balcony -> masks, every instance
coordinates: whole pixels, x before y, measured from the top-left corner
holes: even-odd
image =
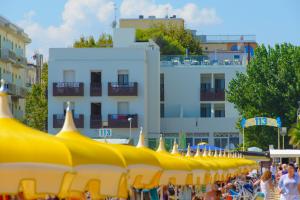
[[[108,126],[111,128],[129,128],[130,126],[128,119],[128,118],[132,118],[131,127],[134,128],[138,128],[138,115],[136,114],[109,114],[108,117]]]
[[[138,83],[136,82],[132,82],[125,85],[123,84],[121,84],[109,82],[108,85],[108,96],[137,96],[138,94]]]
[[[12,83],[6,83],[5,86],[6,90],[9,95],[16,95],[17,89],[16,85]]]
[[[54,114],[53,117],[53,128],[62,128],[63,124],[64,124],[65,116],[62,114]],[[77,128],[84,128],[84,115],[82,114],[74,114],[73,116],[75,124]]]
[[[90,96],[102,96],[102,84],[100,83],[91,83],[90,86]]]
[[[21,56],[17,56],[16,58],[16,62],[15,66],[18,67],[26,67],[27,65],[27,59],[25,57]]]
[[[221,89],[201,89],[200,96],[200,101],[225,101],[225,92],[223,88],[223,90]]]
[[[84,96],[84,83],[82,82],[54,82],[53,85],[53,96]]]
[[[98,129],[102,127],[102,117],[100,116],[95,116],[91,115],[90,118],[90,128],[93,129]]]
[[[16,56],[15,52],[14,52],[11,50],[7,48],[2,48],[1,51],[1,59],[4,61],[9,62],[16,63],[17,56]]]

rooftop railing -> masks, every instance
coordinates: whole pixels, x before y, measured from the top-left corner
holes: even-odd
[[[198,65],[246,65],[247,61],[247,55],[244,53],[210,53],[207,55],[195,56],[175,55],[166,55],[168,56],[162,55],[161,58],[161,62],[162,66],[167,66]]]
[[[227,42],[256,42],[256,35],[197,35],[198,38],[203,42],[210,42],[214,43]]]

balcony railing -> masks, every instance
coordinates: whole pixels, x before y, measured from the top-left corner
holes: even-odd
[[[102,127],[102,117],[100,116],[95,116],[91,115],[90,118],[90,128],[93,129],[98,129]]]
[[[90,86],[90,96],[102,96],[102,84],[100,83],[91,83]]]
[[[128,120],[128,118],[132,118],[131,125],[132,128],[138,128],[138,115],[136,114],[109,114],[108,117],[108,126],[111,128],[130,128],[130,124]]]
[[[225,99],[225,93],[224,89],[201,89],[200,96],[200,101],[224,101]]]
[[[7,48],[2,48],[1,51],[1,59],[5,61],[15,63],[17,58],[16,53],[11,50]]]
[[[84,96],[84,83],[80,82],[57,82],[53,83],[53,96]]]
[[[26,67],[27,63],[27,59],[25,57],[21,56],[17,56],[16,59],[16,66],[19,67]]]
[[[53,128],[62,128],[63,125],[65,120],[65,116],[62,114],[54,114],[53,117]],[[79,128],[84,128],[84,115],[82,114],[74,114],[73,116],[75,124],[76,127]]]
[[[121,84],[110,82],[108,84],[108,96],[137,96],[138,94],[138,84],[137,82],[133,82],[126,84]]]
[[[247,61],[247,54],[242,52],[207,52],[207,54],[205,55],[195,55],[191,56],[177,55],[165,55],[161,56],[161,62],[162,66],[202,66],[223,65],[246,65]]]
[[[16,95],[17,91],[17,88],[15,84],[11,83],[6,83],[5,86],[5,88],[8,94],[11,95]]]

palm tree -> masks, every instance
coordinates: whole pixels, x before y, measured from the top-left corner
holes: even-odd
[[[288,132],[288,134],[290,137],[289,145],[290,144],[294,146],[292,147],[300,148],[300,123],[295,123],[292,127]]]

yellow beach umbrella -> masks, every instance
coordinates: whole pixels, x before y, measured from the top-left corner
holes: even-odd
[[[113,150],[106,145],[105,144],[101,145],[98,142],[94,141],[87,137],[82,135],[76,128],[74,124],[72,113],[69,106],[70,106],[68,101],[68,106],[66,112],[65,121],[62,130],[55,136],[59,139],[69,148],[72,156],[72,163],[75,174],[73,181],[70,187],[69,197],[80,197],[85,191],[89,191],[92,199],[98,199],[107,196],[119,197],[126,198],[127,196],[126,171],[127,172],[124,160],[121,154]]]
[[[177,148],[177,145],[175,140],[172,152],[174,154],[173,155],[166,151],[164,144],[163,138],[161,136],[160,138],[159,147],[158,147],[156,155],[163,169],[162,175],[161,175],[159,183],[161,185],[166,185],[170,184],[177,185],[186,185],[186,184],[192,175],[192,172],[190,167],[187,161],[175,155],[177,154],[179,155]]]
[[[196,158],[209,163],[211,166],[210,174],[211,176],[210,183],[212,183],[216,181],[221,181],[222,179],[222,175],[225,171],[225,167],[224,167],[223,163],[217,161],[214,157],[210,149],[207,151],[205,148],[202,157],[198,156]]]
[[[144,140],[144,134],[141,127],[139,141],[136,147],[133,146],[113,144],[109,146],[118,151],[123,157],[125,161],[128,172],[128,176],[127,179],[129,187],[148,189],[158,186],[160,177],[162,170],[159,162],[155,155],[155,152],[151,151],[150,149],[146,148]]]
[[[199,159],[195,159],[191,152],[190,145],[188,145],[187,152],[185,156],[187,160],[188,159],[190,167],[191,167],[193,175],[193,185],[196,185],[205,184],[209,182],[206,180],[209,175],[210,177],[210,170],[212,166],[210,163]],[[196,154],[200,155],[199,154],[199,148],[197,148],[197,150]]]
[[[67,172],[72,172],[72,162],[71,155],[67,147],[61,142],[55,139],[54,137],[42,132],[28,127],[13,118],[8,106],[8,98],[4,88],[4,81],[1,80],[2,85],[0,89],[0,194],[16,194],[22,190],[26,199],[31,199],[43,197],[47,194],[63,196],[68,188],[73,176]]]

